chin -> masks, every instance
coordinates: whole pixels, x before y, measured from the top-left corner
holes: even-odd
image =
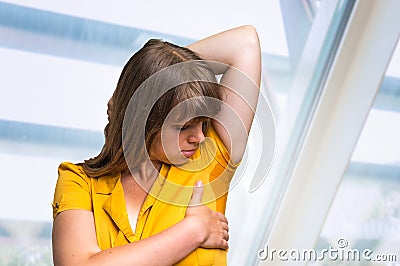
[[[179,166],[185,164],[189,162],[189,158],[184,157],[182,156],[177,157],[179,158],[174,158],[173,161],[170,162],[170,164],[177,166]]]

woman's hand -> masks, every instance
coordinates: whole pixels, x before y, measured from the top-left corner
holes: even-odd
[[[204,189],[202,185],[201,181],[198,181],[194,187],[192,197],[188,207],[186,211],[185,219],[191,219],[198,229],[198,231],[201,235],[201,242],[200,247],[207,248],[216,248],[227,249],[228,247],[229,234],[228,233],[228,222],[226,218],[223,214],[210,209],[209,207],[202,205],[201,201]]]

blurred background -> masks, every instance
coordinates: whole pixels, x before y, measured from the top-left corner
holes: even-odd
[[[392,21],[386,28],[357,26],[357,17],[363,15],[369,24],[384,20],[380,17],[381,7],[369,0],[362,5],[360,1],[320,0],[281,0],[234,2],[205,0],[200,2],[160,1],[103,1],[85,0],[80,2],[44,0],[40,1],[14,0],[0,2],[0,151],[2,192],[0,196],[0,265],[52,265],[51,250],[52,198],[57,177],[57,166],[64,161],[78,162],[97,155],[103,144],[103,129],[107,122],[106,108],[124,64],[149,38],[159,38],[183,45],[223,30],[246,24],[254,25],[259,34],[263,55],[262,98],[267,100],[275,120],[276,132],[264,132],[262,128],[265,113],[259,112],[251,133],[245,161],[240,167],[229,196],[227,210],[231,230],[229,265],[258,265],[257,251],[275,238],[273,233],[284,231],[280,226],[295,226],[297,234],[281,235],[284,247],[321,249],[337,246],[338,239],[345,238],[350,248],[370,249],[377,253],[396,254],[400,262],[400,49],[398,42],[399,23]],[[350,60],[340,68],[343,76],[357,68],[366,79],[374,77],[375,83],[367,83],[370,93],[362,93],[367,89],[356,85],[361,97],[344,90],[345,86],[329,86],[334,78],[348,82],[349,78],[335,78],[335,65],[343,59],[341,52],[347,47],[347,40],[351,41],[358,58],[385,58],[379,61]],[[298,174],[298,169],[307,168],[307,162],[324,162],[337,171],[324,170],[331,175],[326,187],[316,185],[322,177]],[[273,164],[256,173],[263,158],[260,146],[276,133],[276,148]],[[364,49],[366,37],[379,33],[387,40],[384,45]],[[326,128],[331,130],[316,138],[312,133],[317,131],[319,118],[326,122]],[[354,123],[331,124],[332,118],[342,115],[344,121],[354,115]],[[352,262],[340,265],[394,265],[387,262]],[[337,142],[331,154],[310,146],[311,140],[319,148]],[[361,39],[351,39],[347,31],[353,27],[363,34]],[[293,219],[284,219],[282,208],[293,211]],[[337,261],[314,262],[309,265],[338,265]],[[351,108],[340,103],[340,96],[355,104]],[[311,202],[308,208],[299,208],[306,195]],[[386,1],[387,8],[398,8],[396,1]],[[290,191],[308,191],[298,197]],[[336,102],[328,106],[322,104],[326,99]],[[316,151],[305,155],[307,148]],[[351,134],[340,133],[352,129]],[[310,158],[306,163],[299,159]],[[260,181],[254,186],[254,178]],[[339,96],[327,98],[330,94]]]

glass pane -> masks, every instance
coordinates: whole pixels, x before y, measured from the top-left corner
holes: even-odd
[[[351,250],[356,254],[361,254],[361,258],[357,260],[344,258],[340,265],[392,265],[393,261],[400,261],[400,126],[400,106],[399,102],[400,92],[400,45],[398,44],[378,93],[377,97],[368,117],[354,152],[316,246],[318,250],[326,249],[330,247],[341,250],[346,254]],[[313,263],[308,265],[337,265],[338,261],[327,260],[320,263]],[[363,253],[366,249],[368,254],[367,259],[363,258]],[[339,241],[347,244],[341,249]]]
[[[280,31],[267,39],[266,47],[267,53],[263,55],[264,76],[266,80],[264,84],[272,94],[269,94],[269,98],[272,109],[277,120],[284,110],[289,92],[293,82],[299,62],[302,56],[304,48],[308,39],[310,31],[318,12],[320,5],[320,1],[316,0],[301,1],[281,0],[279,1],[270,1],[272,5],[279,2],[281,16],[276,16],[275,20],[268,23],[277,24],[283,24],[283,29],[278,28],[274,31]],[[284,35],[284,41],[276,38],[276,36]],[[272,14],[266,14],[267,17]]]
[[[304,133],[307,129],[322,90],[325,80],[353,6],[353,1],[316,1],[314,16],[309,17],[307,11],[307,1],[287,1],[281,1],[282,18],[285,22],[285,33],[289,47],[296,44],[305,47],[297,54],[294,48],[289,50],[285,66],[287,71],[281,71],[281,85],[271,79],[269,89],[274,93],[272,97],[281,97],[282,103],[277,110],[272,107],[277,123],[276,134],[277,138],[276,155],[270,173],[262,184],[254,191],[249,190],[249,183],[256,175],[257,163],[261,160],[259,155],[263,141],[268,140],[268,133],[264,132],[259,133],[258,128],[253,126],[249,141],[248,152],[250,159],[242,179],[232,190],[228,204],[227,214],[230,219],[230,228],[232,243],[230,247],[230,261],[235,265],[255,265],[259,262],[256,251],[265,244],[275,220],[276,213],[283,197],[304,138]],[[297,25],[306,25],[310,25],[303,35],[294,34]],[[267,68],[267,76],[271,73],[277,74],[278,68],[270,71],[267,65],[278,61],[268,61],[268,54],[265,64]],[[251,228],[244,231],[243,228]]]

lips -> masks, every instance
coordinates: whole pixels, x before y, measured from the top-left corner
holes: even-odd
[[[192,156],[196,151],[196,149],[192,149],[194,150],[182,150],[181,152],[184,156],[188,158]]]

